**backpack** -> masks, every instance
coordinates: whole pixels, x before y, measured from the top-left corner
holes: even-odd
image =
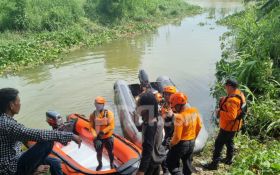
[[[223,106],[224,104],[227,100],[229,98],[235,97],[239,99],[241,103],[240,106],[241,113],[236,117],[236,120],[244,120],[246,118],[247,110],[248,110],[246,100],[244,104],[241,96],[241,95],[236,94],[232,94],[232,95],[227,96],[223,102],[220,106]]]

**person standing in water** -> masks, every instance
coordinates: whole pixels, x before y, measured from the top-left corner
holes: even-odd
[[[115,168],[115,166],[113,162],[114,160],[113,147],[114,149],[114,141],[113,134],[115,126],[114,119],[114,115],[111,111],[104,108],[105,106],[106,101],[104,97],[99,96],[95,98],[95,102],[94,104],[96,109],[95,109],[93,113],[90,114],[90,118],[91,132],[93,134],[94,138],[94,144],[97,154],[97,159],[99,164],[96,169],[96,171],[97,171],[101,170],[103,165],[102,162],[102,154],[104,145],[108,153],[110,161],[110,165],[111,169]]]

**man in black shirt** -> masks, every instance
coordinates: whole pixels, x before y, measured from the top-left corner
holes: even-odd
[[[143,140],[142,147],[142,156],[140,166],[137,175],[160,175],[160,165],[166,156],[165,150],[162,145],[163,133],[162,135],[163,127],[163,120],[158,114],[158,104],[155,97],[153,93],[149,92],[142,94],[139,100],[138,105],[138,110],[143,118],[142,131]]]
[[[43,164],[51,151],[53,146],[54,141],[62,142],[60,143],[65,144],[72,140],[76,142],[80,146],[82,141],[80,137],[72,133],[68,132],[55,131],[49,130],[33,129],[27,128],[23,125],[19,123],[13,118],[15,114],[19,113],[21,105],[20,103],[20,99],[18,95],[18,90],[11,88],[4,88],[0,90],[0,175],[29,175],[34,173],[38,166]],[[33,141],[38,142],[24,153],[21,152],[21,144],[29,141]]]

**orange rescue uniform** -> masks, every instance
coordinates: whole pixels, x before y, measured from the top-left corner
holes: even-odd
[[[113,131],[115,127],[114,119],[114,115],[111,111],[107,110],[104,110],[100,113],[99,113],[96,111],[93,112],[90,116],[90,130],[94,137],[96,137],[100,131],[102,131],[104,132],[104,136],[100,139],[105,139],[111,137],[113,133]]]
[[[199,132],[202,127],[202,125],[199,113],[197,109],[192,107],[189,107],[180,113],[175,115],[174,131],[173,136],[171,141],[171,145],[173,146],[180,142],[182,140],[186,140],[184,141],[190,140],[194,140],[198,136]]]
[[[236,120],[237,116],[239,116],[242,111],[241,108],[241,102],[239,98],[234,96],[235,95],[239,95],[241,98],[243,102],[242,101],[243,105],[246,101],[245,102],[245,97],[243,93],[239,90],[237,89],[231,94],[230,94],[221,101],[220,112],[219,110],[220,124],[220,128],[226,131],[239,131],[242,125],[242,120]]]

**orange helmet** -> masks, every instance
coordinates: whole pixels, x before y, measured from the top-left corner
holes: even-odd
[[[106,102],[105,98],[100,96],[99,96],[95,98],[95,103],[101,104],[105,104]]]
[[[177,90],[175,86],[168,86],[164,87],[164,88],[163,92],[172,94],[176,93]]]
[[[156,93],[155,96],[156,99],[158,103],[162,101],[163,99],[162,95],[160,93]]]
[[[178,92],[173,94],[172,94],[169,100],[170,104],[172,108],[179,104],[183,105],[187,103],[188,98],[187,97],[184,93]]]

